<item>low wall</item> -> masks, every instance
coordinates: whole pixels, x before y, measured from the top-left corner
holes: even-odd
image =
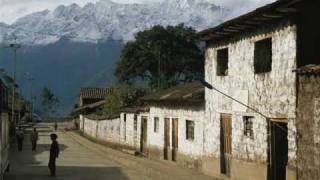
[[[114,144],[120,144],[120,117],[113,118],[107,119],[91,119],[87,117],[81,115],[80,118],[79,125],[80,123],[80,131],[85,134],[84,135],[100,142],[104,142]]]

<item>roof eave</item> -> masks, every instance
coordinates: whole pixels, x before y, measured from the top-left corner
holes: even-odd
[[[204,41],[217,40],[228,38],[240,33],[255,29],[263,24],[270,23],[274,23],[274,21],[278,21],[285,18],[294,13],[298,12],[296,8],[291,6],[295,4],[304,0],[283,0],[281,1],[277,1],[273,3],[259,8],[253,11],[238,17],[225,22],[215,27],[204,30],[199,32],[198,35],[199,38]]]

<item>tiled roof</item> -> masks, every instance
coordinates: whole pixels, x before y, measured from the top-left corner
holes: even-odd
[[[122,109],[121,112],[126,113],[136,113],[145,112],[149,112],[149,107],[143,106],[132,106],[134,107],[130,107],[124,108]]]
[[[295,72],[299,75],[315,75],[319,76],[320,74],[320,65],[306,65],[308,66],[304,66],[299,68],[293,71]]]
[[[80,95],[80,97],[88,99],[104,99],[112,90],[109,88],[81,88]]]
[[[180,85],[164,90],[159,91],[147,96],[142,98],[142,101],[149,102],[157,103],[158,102],[187,103],[192,103],[190,104],[199,103],[204,103],[204,92],[205,90],[204,85],[199,82],[192,82],[186,84]]]
[[[104,105],[106,101],[105,100],[101,100],[103,101],[100,101],[90,104],[85,105],[81,107],[79,107],[75,109],[74,108],[74,112],[80,112],[87,109],[95,109],[100,107]]]

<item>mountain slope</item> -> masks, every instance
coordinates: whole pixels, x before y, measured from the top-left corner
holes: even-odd
[[[66,39],[62,39],[57,42],[46,46],[37,46],[24,48],[18,51],[17,72],[17,81],[23,92],[22,92],[27,99],[30,99],[30,83],[27,79],[26,72],[30,73],[34,77],[33,92],[36,97],[37,103],[37,109],[41,109],[41,97],[42,89],[47,86],[60,100],[60,106],[58,110],[59,114],[64,115],[69,112],[75,103],[77,103],[77,99],[80,87],[88,86],[99,87],[105,87],[110,83],[114,82],[113,71],[122,47],[122,42],[116,41],[109,41],[102,43],[95,44],[89,43],[79,43],[70,41]],[[7,49],[0,52],[0,66],[5,68],[12,75],[12,51]]]
[[[90,3],[81,8],[76,4],[65,6],[62,5],[51,11],[46,10],[28,15],[17,20],[16,22],[9,26],[10,30],[6,32],[8,34],[3,41],[9,41],[13,34],[19,38],[20,42],[27,44],[39,44],[43,45],[56,42],[62,37],[67,37],[73,41],[88,42],[93,42],[104,41],[109,39],[118,40],[130,40],[134,38],[134,34],[138,32],[159,24],[166,25],[176,25],[180,23],[184,23],[188,26],[194,27],[198,30],[213,26],[221,21],[227,14],[226,10],[204,0],[164,0],[163,2],[142,4],[121,4],[115,3],[109,0],[102,0],[94,4]]]
[[[140,31],[150,28],[155,25],[176,25],[182,23],[193,27],[198,30],[210,27],[222,21],[226,16],[228,11],[204,0],[166,0],[157,3],[135,4],[120,4],[112,2],[108,0],[101,0],[95,4],[89,3],[83,7],[74,4],[67,6],[60,6],[52,11],[47,10],[31,14],[21,18],[11,25],[0,23],[0,42],[7,44],[11,42],[16,37],[18,42],[21,43],[23,48],[19,49],[18,60],[18,83],[26,97],[30,97],[29,83],[23,75],[26,71],[30,73],[35,77],[34,87],[34,91],[37,97],[37,107],[41,108],[40,100],[42,88],[46,86],[50,88],[59,97],[60,101],[59,114],[66,115],[77,101],[77,98],[80,88],[86,86],[94,86],[103,87],[115,81],[113,74],[116,63],[119,58],[123,45],[126,41],[134,39],[134,34]],[[12,51],[8,50],[0,50],[0,66],[4,67],[8,72],[12,72]]]

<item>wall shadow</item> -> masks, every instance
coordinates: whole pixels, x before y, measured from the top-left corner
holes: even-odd
[[[5,179],[8,180],[44,180],[48,179],[71,180],[128,180],[129,178],[122,172],[120,168],[116,167],[81,167],[67,166],[57,167],[57,176],[55,177],[49,177],[49,172],[47,167],[41,166],[32,166],[34,167],[29,167],[24,169],[23,172],[16,174],[9,173],[5,175]]]
[[[38,143],[36,152],[31,151],[30,133],[33,128],[29,127],[24,129],[25,135],[23,147],[23,151],[21,152],[18,151],[16,142],[11,144],[10,157],[10,172],[6,173],[4,177],[7,180],[44,180],[48,179],[71,180],[125,180],[129,179],[126,174],[122,172],[121,168],[112,166],[108,167],[101,167],[101,165],[71,164],[63,165],[59,166],[60,159],[58,159],[57,168],[57,177],[49,177],[49,170],[47,164],[49,159],[50,143],[50,134],[55,132],[52,131],[50,126],[35,126],[39,134],[40,139]],[[58,158],[69,158],[64,156],[71,152],[65,152],[71,145],[64,144],[69,141],[59,141],[59,136],[58,139],[61,155],[62,156]],[[58,136],[60,134],[58,131]]]

